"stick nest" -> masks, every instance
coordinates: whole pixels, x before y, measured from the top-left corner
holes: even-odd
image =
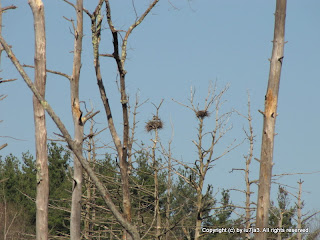
[[[153,119],[147,122],[145,128],[147,132],[149,132],[153,130],[158,129],[158,130],[163,128],[163,123],[159,117],[155,116],[154,115]]]
[[[197,118],[204,119],[205,117],[209,117],[210,115],[210,113],[206,110],[200,110],[196,112],[196,114]]]

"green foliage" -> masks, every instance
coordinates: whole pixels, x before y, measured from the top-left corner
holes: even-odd
[[[68,167],[70,163],[70,153],[61,146],[59,146],[55,143],[51,142],[48,146],[48,152],[49,184],[49,204],[53,207],[49,208],[49,213],[48,226],[50,230],[50,234],[54,235],[58,235],[62,233],[67,234],[69,231],[67,226],[69,226],[69,212],[70,208],[71,194],[72,184],[71,177],[68,171]]]
[[[5,158],[4,162],[1,157],[0,173],[1,179],[6,179],[2,184],[2,189],[5,189],[5,193],[2,193],[2,197],[5,194],[8,201],[15,203],[20,203],[22,196],[18,193],[17,189],[18,185],[16,184],[21,182],[20,180],[21,172],[19,166],[19,161],[16,157],[11,154]]]
[[[187,177],[194,175],[192,171],[187,169],[180,169],[179,172],[184,177],[179,177],[176,182],[173,186],[173,190],[172,194],[173,198],[171,206],[173,211],[171,212],[172,218],[172,222],[180,222],[179,226],[175,231],[175,236],[179,239],[186,239],[186,237],[192,238],[194,235],[194,228],[197,216],[196,215],[196,196],[197,194],[195,189],[182,178]]]
[[[286,189],[280,186],[279,185],[277,201],[277,207],[272,201],[271,205],[269,217],[269,224],[270,228],[280,228],[280,227],[284,229],[292,228],[296,228],[296,226],[293,222],[295,213],[296,213],[296,207],[294,207],[290,206],[290,202],[289,195]],[[292,236],[292,233],[286,232],[282,233],[281,234],[281,235],[283,239]],[[270,237],[274,237],[277,236],[273,233],[269,233]]]
[[[5,179],[0,184],[0,204],[6,204],[16,213],[15,224],[19,223],[20,231],[30,234],[35,234],[36,214],[35,198],[36,196],[36,169],[34,157],[28,152],[22,154],[21,160],[11,154],[5,157],[5,159],[0,158],[0,180]],[[63,147],[59,147],[54,143],[50,143],[48,147],[49,177],[50,181],[50,193],[49,197],[51,206],[55,206],[55,209],[49,208],[49,229],[51,229],[50,233],[55,235],[58,232],[67,233],[68,231],[64,223],[68,217],[69,213],[67,212],[70,207],[69,202],[71,198],[70,190],[72,186],[67,169],[70,157],[70,153],[65,151]],[[59,211],[57,208],[68,210],[66,211]]]
[[[235,221],[231,219],[231,215],[234,210],[234,208],[230,199],[230,195],[229,190],[227,190],[223,189],[221,193],[221,199],[218,205],[219,206],[215,206],[215,209],[212,215],[207,218],[203,223],[203,226],[210,228],[230,228],[235,227]],[[203,238],[206,239],[222,239],[237,239],[238,236],[236,234],[232,234],[224,232],[222,233],[208,234]],[[212,196],[212,191],[210,195]]]
[[[28,152],[22,154],[22,164],[21,168],[22,170],[20,174],[20,182],[18,185],[19,192],[17,192],[22,198],[22,200],[21,200],[23,204],[25,215],[24,217],[27,219],[30,224],[34,226],[36,222],[36,208],[35,204],[36,192],[36,171],[35,160],[32,155]],[[33,231],[31,232],[34,232],[34,228]]]
[[[163,230],[166,222],[166,208],[168,203],[170,207],[169,222],[171,228],[170,233],[170,239],[194,239],[195,225],[197,217],[197,192],[195,183],[199,180],[197,175],[189,168],[179,169],[179,176],[173,179],[172,189],[170,191],[170,201],[167,203],[167,168],[160,169],[161,159],[153,162],[150,154],[146,151],[139,151],[133,156],[134,166],[130,176],[130,188],[132,199],[132,214],[133,222],[138,225],[141,233],[148,232],[146,239],[152,239],[154,233],[155,187],[155,174],[157,174],[159,186],[159,197],[161,216],[161,222]],[[0,209],[7,205],[8,215],[11,220],[17,214],[15,221],[19,226],[20,231],[31,234],[35,233],[36,210],[34,201],[36,196],[36,177],[35,158],[29,153],[23,153],[20,160],[11,154],[4,158],[0,157],[0,187]],[[51,142],[48,146],[48,153],[50,188],[49,228],[51,236],[58,236],[69,234],[69,222],[72,181],[70,174],[70,153],[60,146]],[[89,233],[94,234],[98,232],[101,239],[109,239],[110,233],[103,229],[113,229],[113,234],[121,236],[122,227],[116,222],[112,214],[106,208],[104,202],[93,184],[84,172],[85,179],[83,205],[83,212],[90,221],[83,222],[83,229],[89,225]],[[238,219],[232,219],[233,208],[229,190],[222,190],[220,200],[214,199],[213,186],[208,185],[206,190],[202,194],[202,226],[208,228],[227,228],[241,226],[242,221]],[[121,211],[122,205],[122,195],[119,163],[108,154],[102,159],[89,160],[90,164],[108,189],[114,202]],[[290,205],[288,192],[283,188],[279,188],[277,206],[272,204],[269,221],[270,227],[277,228],[279,224],[280,214],[282,214],[281,227],[286,228],[295,228],[293,221],[296,209]],[[207,240],[212,239],[240,239],[241,235],[224,233],[203,233],[201,239]],[[293,237],[288,233],[283,233],[282,238]],[[5,230],[0,226],[0,235]],[[0,225],[5,225],[1,219]],[[90,239],[98,239],[94,237]]]

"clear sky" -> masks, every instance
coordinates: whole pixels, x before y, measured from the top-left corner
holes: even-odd
[[[150,146],[150,136],[144,129],[144,125],[156,111],[151,103],[157,104],[164,99],[160,115],[166,126],[159,136],[165,145],[171,137],[171,120],[174,127],[173,153],[176,158],[192,163],[196,156],[196,149],[192,142],[196,137],[197,119],[191,111],[175,103],[171,99],[187,103],[192,85],[196,90],[196,100],[202,104],[210,82],[216,81],[220,89],[230,83],[230,88],[225,97],[226,102],[221,112],[228,112],[233,108],[245,114],[247,110],[247,91],[250,91],[255,138],[255,157],[260,158],[262,117],[258,110],[263,110],[268,77],[273,35],[275,1],[233,0],[228,1],[214,0],[198,1],[160,0],[159,4],[129,38],[127,68],[127,89],[132,101],[138,91],[142,102],[149,98],[149,102],[139,109],[137,139]],[[320,157],[316,150],[320,145],[320,114],[318,106],[320,99],[320,76],[319,72],[320,40],[320,2],[316,0],[301,1],[297,0],[290,0],[287,7],[285,52],[281,78],[275,145],[273,174],[296,173],[320,171]],[[17,81],[1,85],[0,92],[9,96],[0,103],[0,117],[3,121],[0,125],[0,145],[6,142],[10,145],[1,151],[2,156],[12,153],[19,156],[26,151],[34,152],[34,132],[32,106],[32,95],[6,55],[2,52],[1,63],[1,78],[17,78]],[[73,37],[70,32],[71,25],[62,17],[75,18],[73,9],[62,1],[52,0],[45,0],[48,63],[47,68],[71,74],[72,64]],[[32,13],[26,1],[2,1],[3,7],[15,3],[19,8],[5,12],[3,19],[3,35],[22,64],[33,64],[34,49]],[[85,33],[83,51],[83,63],[81,77],[81,99],[102,112],[96,118],[98,128],[106,128],[106,120],[95,79],[93,68],[89,18],[85,15]],[[244,168],[243,156],[248,150],[248,144],[244,143],[230,154],[215,163],[215,167],[208,173],[207,182],[214,186],[215,192],[224,188],[245,188],[242,173],[228,173],[233,168]],[[68,80],[55,75],[48,74],[47,83],[47,99],[72,133],[72,121],[70,107]],[[299,179],[303,179],[303,196],[306,206],[305,210],[319,209],[320,189],[320,173],[305,175],[296,175],[283,177],[277,181],[297,188]],[[101,64],[104,80],[119,129],[121,121],[119,96],[115,82],[117,73],[113,60],[105,57]],[[111,1],[113,21],[117,28],[126,30],[135,18],[131,0]],[[221,144],[217,148],[217,155],[234,139],[240,143],[245,136],[242,129],[247,123],[235,113],[230,120],[233,127]],[[110,34],[105,23],[100,49],[101,53],[112,53]],[[135,1],[136,11],[141,14],[151,1]],[[245,197],[232,191],[231,196],[232,201],[241,205]],[[59,132],[53,125],[52,121],[48,118],[48,131],[50,139],[56,137],[52,132]],[[252,180],[258,176],[258,163],[252,163]],[[84,1],[86,8],[92,11],[95,1]],[[206,120],[207,128],[214,127],[214,122],[212,118]],[[101,140],[107,144],[112,140],[106,133]],[[273,185],[273,200],[276,199],[277,186]],[[289,189],[295,195],[298,189]],[[32,76],[32,71],[28,69],[28,73]]]

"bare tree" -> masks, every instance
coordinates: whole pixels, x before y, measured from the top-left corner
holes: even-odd
[[[304,202],[302,199],[302,184],[305,182],[300,179],[297,183],[298,183],[299,187],[298,189],[298,193],[295,195],[291,194],[297,199],[296,201],[297,217],[296,215],[297,228],[300,229],[305,229],[308,221],[315,218],[320,212],[320,211],[317,211],[310,214],[310,213],[303,214],[302,210],[304,206]],[[320,233],[320,228],[318,228],[318,229],[312,232],[307,233],[308,235],[307,239],[314,239],[318,237]],[[304,231],[299,231],[296,235],[297,239],[299,240],[303,239]]]
[[[224,101],[222,99],[223,94],[228,90],[228,86],[218,93],[210,86],[208,91],[208,95],[205,100],[205,104],[203,109],[199,109],[199,107],[194,104],[194,92],[191,88],[191,98],[189,99],[190,105],[180,104],[192,110],[197,118],[198,122],[197,134],[198,138],[192,142],[196,147],[198,156],[193,165],[191,166],[185,165],[186,168],[190,170],[192,174],[188,177],[178,174],[181,177],[196,190],[196,200],[195,204],[196,208],[196,218],[194,239],[197,240],[201,238],[201,226],[205,214],[212,210],[207,207],[214,205],[209,198],[211,186],[209,185],[205,194],[203,194],[204,188],[204,182],[209,169],[213,168],[213,162],[221,158],[234,148],[232,145],[226,148],[222,154],[215,156],[214,151],[215,147],[222,138],[230,129],[228,122],[231,112],[229,112],[220,115],[221,107]],[[215,125],[212,131],[206,132],[205,129],[204,120],[209,117],[211,113],[210,110],[212,106],[214,106],[215,120]],[[209,146],[206,146],[205,141],[208,135],[210,142]]]
[[[277,112],[277,107],[279,88],[281,71],[283,59],[285,26],[286,8],[287,0],[277,0],[276,4],[275,21],[273,45],[272,56],[270,60],[270,69],[267,92],[265,98],[265,109],[262,113],[264,118],[264,123],[263,127],[261,151],[260,164],[259,184],[256,217],[256,227],[261,230],[266,227],[268,227],[268,221],[270,202],[270,194],[272,171],[273,151],[274,145],[275,127]],[[267,233],[261,231],[255,235],[258,240],[267,240]]]
[[[170,219],[171,209],[172,185],[172,155],[171,146],[173,138],[174,133],[173,130],[173,126],[172,129],[172,134],[171,138],[168,143],[168,150],[166,155],[167,155],[168,170],[167,175],[167,191],[166,202],[166,206],[165,217],[166,215],[165,222],[165,239],[168,240],[170,239]],[[162,149],[164,149],[163,146]]]
[[[34,120],[35,124],[36,152],[37,184],[37,188],[36,205],[37,209],[36,218],[36,240],[43,240],[48,239],[48,212],[49,190],[48,158],[47,151],[47,134],[45,112],[39,100],[33,95]],[[34,57],[35,73],[34,87],[42,98],[45,98],[46,75],[46,42],[45,27],[44,6],[42,0],[29,0],[29,4],[32,10],[34,18],[35,46],[35,55]]]
[[[83,32],[83,0],[77,0],[75,8],[77,17],[76,26],[74,30],[74,51],[73,68],[72,75],[70,79],[71,102],[73,122],[74,124],[74,142],[76,146],[78,152],[82,152],[83,144],[83,137],[84,125],[82,117],[82,112],[80,109],[79,90],[79,86],[81,63],[82,44]],[[70,235],[72,240],[77,240],[81,238],[81,209],[82,187],[83,176],[81,163],[74,154],[74,165],[73,184],[72,199],[71,212],[70,231]]]
[[[160,213],[159,184],[158,176],[159,178],[159,164],[156,158],[156,154],[157,144],[159,141],[159,132],[163,127],[163,123],[159,116],[159,110],[163,102],[163,99],[157,107],[155,104],[153,104],[156,109],[156,115],[154,115],[152,120],[148,121],[146,125],[146,129],[148,132],[153,131],[154,131],[154,139],[150,139],[153,143],[152,148],[152,166],[154,173],[154,208],[155,206],[154,213],[154,218],[156,222],[156,226],[155,239],[161,239],[161,217]]]
[[[300,229],[302,228],[302,211],[303,203],[301,199],[302,193],[302,187],[303,181],[300,179],[299,183],[298,181],[299,187],[299,188],[297,200],[297,205],[296,203],[297,209],[297,228]],[[302,238],[301,232],[298,232],[297,235],[298,240],[301,240]]]
[[[244,225],[246,229],[248,229],[252,226],[253,220],[253,211],[255,211],[255,207],[251,207],[256,203],[252,202],[251,197],[253,193],[251,187],[252,184],[257,182],[257,180],[252,180],[250,179],[251,165],[253,159],[254,141],[255,136],[254,135],[252,123],[251,106],[250,96],[248,92],[248,112],[246,116],[242,114],[237,111],[238,114],[246,119],[248,123],[248,129],[243,129],[246,136],[246,138],[249,143],[249,149],[248,154],[244,156],[245,162],[245,168],[237,169],[232,169],[232,171],[236,171],[235,170],[244,172],[244,177],[246,188],[245,190],[235,189],[233,189],[233,190],[241,192],[245,194],[245,210]],[[250,233],[247,231],[245,234],[245,239],[250,239]]]
[[[123,203],[123,209],[125,218],[128,222],[132,222],[131,209],[131,204],[129,186],[129,165],[128,160],[132,145],[130,144],[129,127],[128,102],[128,97],[126,91],[125,79],[127,71],[125,69],[125,64],[127,56],[127,45],[128,39],[133,30],[139,25],[150,12],[159,0],[154,0],[145,11],[127,30],[122,40],[122,45],[119,39],[120,34],[120,30],[116,29],[116,28],[112,21],[111,8],[110,4],[108,0],[104,1],[100,0],[94,12],[91,14],[87,12],[91,19],[92,33],[92,40],[94,56],[94,64],[98,86],[100,91],[101,98],[104,105],[105,110],[108,122],[109,129],[117,152],[120,163],[120,169],[122,185]],[[109,102],[102,78],[100,67],[100,62],[99,45],[101,38],[101,24],[102,22],[101,9],[103,2],[105,2],[106,8],[106,13],[108,25],[112,35],[113,41],[113,54],[104,54],[103,56],[111,57],[115,59],[120,79],[120,93],[121,97],[120,101],[122,108],[123,132],[122,142],[115,127]],[[125,239],[130,239],[129,235],[125,233]]]

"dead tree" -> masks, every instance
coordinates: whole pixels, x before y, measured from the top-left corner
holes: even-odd
[[[48,216],[49,182],[48,166],[47,143],[47,134],[45,112],[39,100],[33,95],[34,120],[35,124],[36,152],[37,184],[36,209],[37,207],[36,218],[36,240],[43,240],[48,239]],[[34,87],[42,98],[45,98],[46,75],[46,44],[45,25],[44,6],[42,0],[29,0],[29,4],[32,10],[34,18],[35,46],[35,55],[34,57],[35,73]]]
[[[299,190],[297,200],[297,205],[296,203],[297,209],[297,228],[300,229],[302,228],[302,209],[303,203],[301,199],[302,193],[302,187],[303,181],[301,181],[301,178],[299,182],[298,181],[299,186]],[[298,232],[297,235],[297,239],[299,240],[303,239],[302,238],[301,232]]]
[[[265,109],[263,113],[262,111],[264,122],[263,126],[262,139],[260,165],[259,183],[256,218],[256,227],[261,230],[266,227],[268,227],[268,221],[270,202],[270,193],[272,172],[275,129],[279,88],[281,71],[284,55],[283,56],[284,48],[285,21],[286,13],[286,0],[277,0],[276,4],[275,21],[273,45],[272,56],[270,60],[270,69],[267,92],[265,98]],[[255,235],[258,240],[267,240],[267,233],[261,231]]]
[[[187,169],[191,170],[191,174],[189,178],[178,173],[179,176],[183,178],[186,182],[196,190],[196,220],[194,230],[194,239],[196,240],[201,239],[201,227],[205,213],[211,210],[207,208],[214,204],[207,199],[210,192],[210,185],[207,189],[206,194],[203,195],[205,178],[208,172],[213,166],[213,162],[221,158],[232,150],[235,146],[231,145],[225,149],[223,153],[219,155],[215,155],[214,150],[217,144],[230,129],[228,126],[228,121],[232,112],[228,112],[224,114],[220,114],[221,107],[223,103],[222,98],[223,94],[228,90],[228,86],[218,93],[210,86],[208,91],[208,95],[205,100],[205,104],[203,109],[199,109],[199,107],[194,104],[194,92],[191,88],[191,98],[189,99],[190,105],[187,105],[180,103],[179,104],[192,110],[197,118],[198,122],[197,134],[198,138],[192,142],[196,147],[198,156],[193,165],[192,166],[184,165]],[[214,120],[215,124],[212,131],[208,132],[205,132],[204,127],[205,127],[204,120],[209,117],[211,113],[210,110],[212,106],[214,108],[215,118]],[[206,146],[205,142],[207,135],[210,143]]]
[[[87,239],[91,239],[91,237],[90,237],[93,232],[93,228],[95,219],[96,212],[94,207],[93,206],[95,203],[96,193],[96,189],[91,180],[89,176],[85,173],[85,186],[86,190],[85,201],[84,207],[85,205],[84,228],[84,238]],[[95,171],[96,157],[96,145],[94,137],[98,134],[93,131],[94,124],[92,120],[91,119],[90,132],[85,139],[87,139],[86,144],[87,157],[87,161],[91,164],[91,166]]]
[[[81,63],[82,42],[83,34],[83,0],[78,0],[75,7],[77,18],[76,25],[76,29],[74,29],[74,51],[73,68],[72,75],[70,79],[71,102],[73,122],[74,124],[74,142],[78,151],[82,153],[83,143],[83,137],[84,125],[82,117],[82,112],[80,109],[79,90],[79,86]],[[73,185],[72,198],[71,213],[70,230],[70,234],[71,240],[77,240],[81,238],[81,206],[82,190],[83,172],[81,164],[74,154],[74,164]]]
[[[166,218],[165,225],[165,239],[168,240],[170,239],[170,221],[171,205],[172,187],[172,156],[171,147],[173,136],[173,129],[172,132],[172,136],[168,144],[168,149],[167,160],[168,164],[167,181],[167,187],[166,206],[166,210],[165,214]]]
[[[152,148],[152,166],[154,173],[154,218],[156,222],[156,226],[155,239],[161,239],[161,217],[160,213],[159,184],[159,179],[158,181],[159,173],[159,164],[156,158],[156,154],[157,144],[159,141],[159,132],[163,127],[163,123],[159,116],[159,110],[163,102],[163,98],[162,100],[158,106],[154,105],[157,111],[156,110],[156,115],[154,115],[152,120],[148,121],[145,127],[148,133],[149,132],[154,131],[154,139],[150,139],[153,143]]]
[[[252,203],[251,200],[251,196],[253,193],[251,189],[251,186],[255,181],[250,180],[250,166],[252,161],[253,155],[254,141],[254,137],[252,123],[252,119],[250,105],[250,100],[248,95],[248,114],[247,118],[249,126],[249,132],[245,132],[250,145],[249,148],[249,152],[247,156],[245,156],[246,163],[245,174],[245,178],[246,188],[245,192],[246,198],[246,202],[245,200],[246,205],[245,212],[246,212],[245,219],[245,225],[248,230],[251,226],[252,222],[252,211],[255,210],[251,208]],[[245,234],[246,239],[250,239],[249,233]]]
[[[244,220],[245,218],[244,225],[247,230],[248,229],[252,226],[253,216],[252,217],[254,210],[255,212],[255,208],[250,206],[256,204],[252,202],[251,197],[253,193],[251,189],[252,184],[257,182],[257,180],[250,180],[250,173],[251,169],[250,169],[253,158],[254,142],[254,138],[255,138],[252,124],[251,105],[250,96],[248,92],[248,111],[247,115],[244,115],[238,112],[237,113],[248,121],[248,129],[243,129],[245,133],[247,141],[249,142],[249,149],[248,154],[244,156],[245,162],[245,168],[243,169],[232,169],[232,172],[236,170],[239,171],[243,171],[244,173],[244,177],[246,188],[245,190],[235,189],[232,190],[238,191],[245,194],[245,215]],[[245,239],[250,239],[250,233],[246,231],[245,235]]]
[[[97,83],[105,110],[108,122],[109,129],[116,149],[120,164],[120,170],[122,185],[122,192],[123,198],[122,202],[124,215],[126,220],[131,224],[132,218],[131,213],[132,209],[131,204],[129,186],[129,171],[128,154],[131,150],[132,145],[130,143],[129,129],[128,98],[126,91],[126,84],[125,79],[127,71],[125,69],[125,64],[127,56],[127,45],[128,39],[133,30],[139,25],[150,12],[159,0],[154,0],[143,14],[130,26],[122,40],[122,44],[120,40],[119,41],[120,31],[115,26],[112,21],[111,8],[110,4],[108,0],[100,0],[94,12],[91,15],[87,10],[86,12],[89,16],[91,18],[92,40],[94,56],[94,66],[96,74]],[[113,43],[113,54],[103,54],[103,56],[111,57],[115,60],[120,78],[120,93],[121,97],[120,101],[122,109],[123,132],[121,141],[114,124],[111,108],[109,102],[108,96],[106,92],[102,78],[100,66],[100,61],[99,46],[101,38],[101,27],[102,21],[101,10],[103,3],[105,3],[106,9],[107,22],[112,35]],[[125,239],[130,239],[129,235],[125,233]]]

